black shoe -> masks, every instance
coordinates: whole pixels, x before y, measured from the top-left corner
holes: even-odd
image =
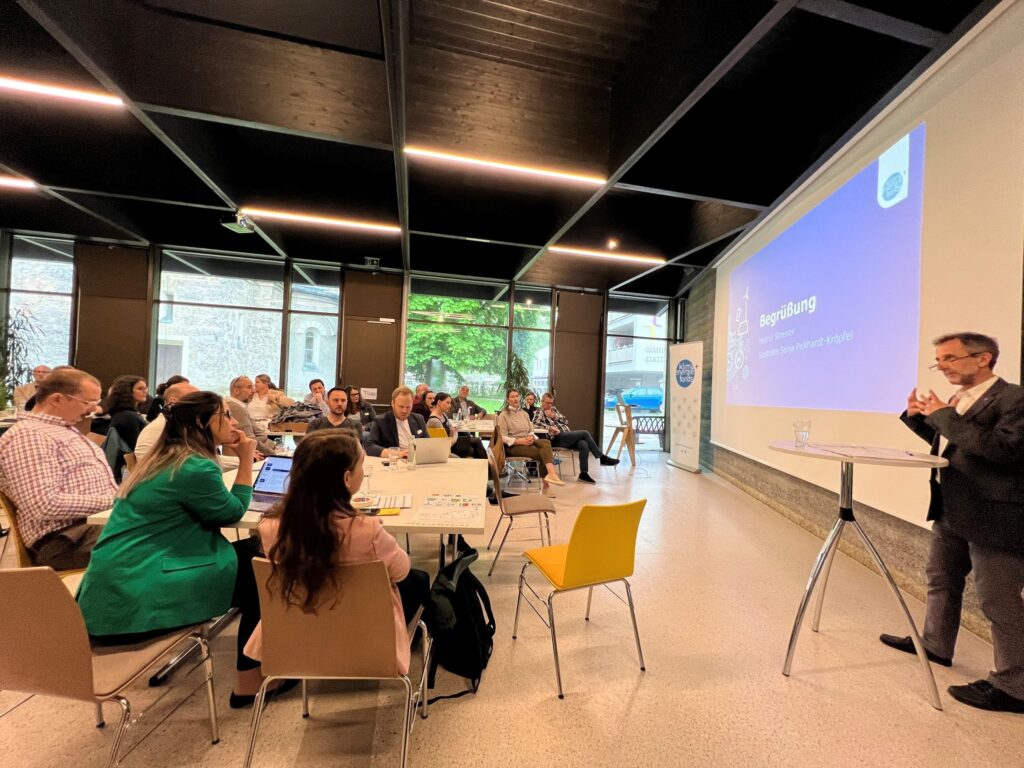
[[[601,466],[614,466],[620,463],[620,460],[606,455],[602,455],[599,459]]]
[[[916,650],[911,637],[907,636],[902,637],[888,634],[882,634],[879,639],[883,644],[909,654],[916,654]],[[947,667],[952,667],[952,660],[947,658],[940,657],[932,652],[926,650],[927,657],[932,662]]]
[[[948,693],[955,699],[966,705],[989,711],[1007,712],[1024,714],[1024,700],[1014,697],[995,687],[986,680],[979,680],[965,685],[948,687]]]
[[[268,702],[281,695],[295,688],[301,682],[297,679],[287,679],[276,688],[267,692],[265,701]],[[256,695],[239,695],[232,692],[229,698],[229,706],[233,709],[242,709],[253,705],[255,701]]]
[[[577,479],[579,483],[580,482],[591,484],[596,484],[596,481],[586,472],[580,472]]]

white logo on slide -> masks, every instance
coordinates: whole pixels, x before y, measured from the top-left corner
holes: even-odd
[[[877,193],[877,202],[881,208],[890,208],[906,198],[908,194],[909,180],[909,162],[910,136],[908,133],[880,156],[878,162]]]

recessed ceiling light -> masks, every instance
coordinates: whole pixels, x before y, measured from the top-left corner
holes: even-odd
[[[667,260],[663,257],[640,254],[632,254],[621,252],[612,252],[583,248],[560,246],[551,246],[547,250],[551,252],[580,256],[645,263],[662,264]]]
[[[404,150],[406,154],[416,157],[420,157],[473,166],[497,171],[549,178],[561,181],[598,186],[604,185],[607,180],[602,177],[573,173],[552,169],[514,164],[455,154],[422,148],[407,146]]]
[[[609,250],[613,250],[617,249],[619,245],[619,241],[617,239],[611,238],[607,240],[607,247]]]
[[[106,106],[123,107],[124,103],[120,98],[106,93],[70,88],[42,83],[0,76],[0,89],[38,95],[86,102]]]
[[[257,208],[246,207],[239,210],[239,214],[257,219],[270,219],[300,223],[329,226],[347,229],[376,232],[384,234],[402,234],[400,226],[357,220],[295,213]]]
[[[31,180],[19,177],[4,175],[0,175],[0,187],[18,189],[35,189],[38,185]]]

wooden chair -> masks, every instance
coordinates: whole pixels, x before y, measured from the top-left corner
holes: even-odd
[[[646,503],[644,499],[619,505],[597,506],[583,506],[576,521],[568,544],[543,547],[523,552],[527,560],[520,573],[514,625],[512,636],[516,639],[520,605],[524,596],[524,586],[536,600],[545,600],[547,619],[528,596],[526,601],[550,631],[559,699],[564,698],[560,669],[554,614],[553,599],[557,594],[587,588],[588,596],[585,620],[589,621],[593,587],[602,586],[618,581],[624,584],[632,622],[641,671],[646,671],[628,576],[633,576],[637,530]],[[526,580],[526,569],[532,565],[539,571],[552,589],[546,598],[542,598]]]
[[[85,436],[91,441],[102,448],[106,440],[106,436],[96,433],[90,432]]]
[[[197,644],[201,649],[212,742],[217,744],[219,737],[213,682],[213,667],[207,643],[196,627],[177,630],[146,643],[91,650],[84,620],[77,604],[56,573],[50,568],[34,567],[0,570],[0,644],[0,690],[59,697],[89,702],[97,706],[98,726],[103,726],[101,704],[114,701],[121,706],[121,716],[107,762],[108,768],[117,765],[122,741],[131,720],[132,708],[124,692],[145,674],[148,668],[180,645]]]
[[[125,462],[125,466],[128,472],[132,472],[137,464],[137,460],[134,453],[125,453],[124,456]]]
[[[554,504],[548,497],[541,494],[525,494],[506,499],[503,497],[498,467],[492,451],[488,458],[489,469],[500,514],[487,546],[489,551],[503,520],[507,520],[507,526],[487,575],[492,574],[507,538],[516,520],[527,515],[536,515],[540,542],[544,546],[544,533],[546,529],[548,545],[552,544],[549,516],[557,513]]]
[[[496,424],[490,444],[491,453],[497,466],[497,472],[502,473],[508,470],[510,485],[515,477],[525,482],[527,492],[532,488],[530,473],[531,465],[537,477],[539,493],[543,491],[543,482],[540,477],[540,467],[538,461],[529,457],[510,456],[506,455],[506,448],[501,438],[500,430]]]
[[[402,733],[401,766],[407,767],[409,740],[417,704],[423,702],[422,717],[426,717],[426,684],[431,642],[424,622],[415,620],[423,635],[421,682],[415,689],[407,674],[399,673],[397,662],[397,637],[392,602],[392,588],[385,565],[381,561],[337,566],[335,577],[336,587],[324,593],[315,612],[305,612],[281,597],[275,582],[269,582],[272,571],[270,560],[254,557],[253,566],[259,592],[263,639],[261,666],[266,676],[255,701],[248,746],[244,762],[245,768],[251,765],[268,685],[278,679],[302,679],[303,718],[309,716],[308,679],[401,681],[405,690],[404,724]]]
[[[619,423],[615,428],[605,453],[610,456],[617,438],[621,438],[620,444],[616,458],[620,458],[623,447],[627,448],[632,466],[636,466],[635,449],[635,435],[633,427],[632,407],[624,402],[622,395],[618,394],[615,408]]]

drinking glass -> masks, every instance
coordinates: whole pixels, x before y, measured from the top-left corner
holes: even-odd
[[[365,485],[364,493],[368,495],[371,493],[371,479],[374,468],[373,464],[364,461],[363,469],[364,473]]]
[[[807,447],[809,441],[811,425],[811,420],[797,420],[793,422],[795,447],[803,449]]]

